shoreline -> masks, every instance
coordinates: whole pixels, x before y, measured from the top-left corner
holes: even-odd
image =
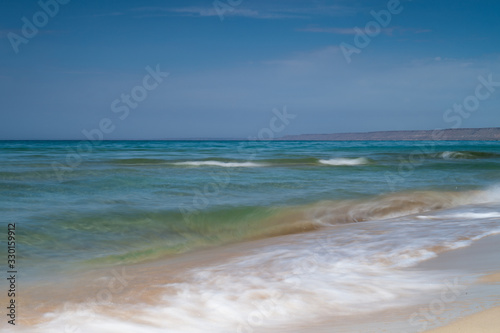
[[[500,234],[484,237],[469,246],[441,253],[436,257],[425,261],[408,269],[413,270],[433,272],[443,272],[443,287],[450,287],[457,284],[465,287],[453,297],[453,288],[447,288],[424,297],[428,300],[411,305],[350,317],[346,317],[342,320],[330,320],[320,323],[310,323],[297,328],[292,332],[299,333],[317,332],[325,333],[333,331],[341,333],[366,332],[377,333],[488,333],[497,333],[500,326],[500,271],[498,265],[500,261]],[[443,293],[446,289],[449,302],[445,298],[444,307],[440,306]],[[267,333],[272,331],[262,330]],[[434,308],[438,310],[433,312]]]
[[[456,332],[479,333],[494,333],[498,332],[500,325],[500,273],[498,265],[500,261],[500,235],[493,235],[484,238],[467,248],[460,249],[449,253],[445,253],[441,256],[423,264],[424,267],[440,266],[446,270],[455,270],[460,266],[468,265],[469,274],[478,275],[471,286],[470,291],[483,289],[478,298],[474,298],[475,303],[467,301],[469,309],[472,313],[454,317],[449,323],[424,331],[426,333],[452,333]],[[475,310],[474,305],[480,308]]]
[[[500,326],[500,321],[490,321],[498,313],[488,309],[500,306],[500,272],[497,264],[500,260],[500,235],[490,235],[476,241],[470,246],[441,253],[436,257],[404,270],[434,273],[442,273],[443,280],[453,282],[458,276],[458,284],[468,287],[452,301],[445,302],[445,308],[432,316],[423,326],[425,319],[422,315],[415,321],[410,321],[412,315],[424,308],[429,312],[434,301],[440,297],[441,291],[426,295],[419,301],[409,299],[409,305],[370,313],[326,319],[325,321],[304,323],[290,332],[329,332],[333,330],[346,333],[359,332],[411,333],[422,332],[426,329],[433,333],[444,333],[453,332],[453,325],[474,325],[474,322],[488,320],[493,325]],[[232,258],[236,258],[262,246],[273,244],[282,245],[287,243],[292,244],[302,236],[296,234],[280,236],[274,238],[249,241],[182,255],[178,257],[127,266],[125,271],[116,271],[124,276],[126,285],[135,287],[131,289],[126,288],[112,295],[114,302],[126,304],[128,299],[134,299],[153,304],[160,302],[158,298],[162,291],[161,284],[178,282],[175,272],[179,270],[186,271]],[[59,285],[57,293],[50,295],[54,302],[45,303],[45,307],[36,309],[45,313],[54,311],[58,306],[57,301],[68,301],[68,294],[73,302],[83,301],[90,295],[98,295],[104,290],[101,284],[114,276],[114,267],[109,273],[107,268],[100,268],[81,275],[75,273],[74,278]],[[46,291],[38,285],[26,290],[25,296],[30,295],[31,300],[47,298]],[[28,325],[35,324],[44,317],[35,318],[27,315],[22,322]],[[82,281],[88,282],[84,291],[74,287]],[[256,332],[272,332],[266,328],[259,328]],[[146,281],[141,281],[144,276],[151,277]],[[320,230],[308,235],[321,234]],[[465,332],[490,332],[478,330]],[[341,225],[336,228],[345,228],[349,226]],[[52,283],[46,281],[48,288]],[[466,324],[461,324],[462,320],[466,320]],[[138,295],[135,290],[141,291]]]
[[[460,318],[448,325],[425,331],[425,333],[454,333],[459,332],[476,333],[497,333],[500,326],[500,306],[498,306],[461,318]]]
[[[498,329],[500,326],[500,305],[495,307],[479,312],[463,318],[460,318],[448,325],[425,331],[425,333],[454,333],[459,332],[476,333],[498,333]]]

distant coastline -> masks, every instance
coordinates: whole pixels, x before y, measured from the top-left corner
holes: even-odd
[[[171,138],[149,139],[120,139],[98,140],[97,141],[177,141],[276,141],[424,141],[428,140],[433,141],[500,141],[500,127],[493,127],[491,128],[472,128],[452,129],[418,130],[386,131],[358,132],[337,133],[325,134],[310,134],[288,135],[272,139],[264,138],[220,138],[201,137],[197,138]],[[89,141],[80,139],[0,139],[0,141]]]
[[[461,129],[424,130],[392,131],[382,131],[370,132],[348,133],[318,134],[288,135],[276,140],[295,141],[393,141],[409,141],[430,140],[443,141],[450,140],[457,141],[461,140],[472,141],[495,141],[500,140],[500,128],[465,128]]]

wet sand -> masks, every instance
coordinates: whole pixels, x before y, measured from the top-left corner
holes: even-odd
[[[426,295],[427,301],[411,306],[387,310],[359,316],[346,317],[342,320],[329,320],[322,323],[312,323],[307,326],[298,327],[292,332],[301,333],[311,332],[324,333],[334,331],[340,333],[415,333],[419,332],[440,333],[500,333],[500,235],[486,237],[467,247],[442,253],[438,257],[425,261],[410,270],[438,271],[443,272],[443,290],[433,295]],[[454,299],[448,286],[460,285]],[[442,296],[444,291],[448,292],[446,296],[452,302],[441,302]]]
[[[446,326],[431,330],[427,331],[429,333],[458,333],[462,332],[467,333],[498,333],[500,329],[500,307],[495,307],[460,319]]]
[[[471,246],[443,253],[436,258],[427,261],[416,267],[418,269],[440,270],[446,272],[451,277],[458,277],[460,283],[468,284],[462,297],[458,297],[456,302],[443,311],[442,317],[446,317],[446,324],[424,331],[431,333],[496,333],[500,331],[500,235],[494,235],[482,239],[476,242]]]
[[[456,320],[451,323],[451,324],[427,331],[429,333],[457,333],[461,332],[474,333],[498,333],[500,330],[500,305]],[[479,283],[495,285],[495,287],[497,298],[497,303],[500,302],[500,272],[496,272],[482,276],[479,280]]]

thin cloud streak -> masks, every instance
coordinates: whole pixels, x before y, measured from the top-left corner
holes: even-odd
[[[341,35],[354,35],[357,33],[355,28],[326,27],[321,27],[312,26],[304,28],[298,29],[296,30],[302,32],[325,33]],[[387,35],[392,35],[396,32],[399,32],[400,35],[407,32],[416,34],[433,32],[431,29],[426,29],[406,28],[400,27],[394,26],[396,27],[381,28],[381,32]]]
[[[344,6],[327,6],[319,8],[278,8],[258,9],[242,8],[236,7],[230,10],[225,11],[223,15],[238,17],[242,17],[258,19],[307,19],[312,17],[309,15],[340,16],[353,15],[359,11],[357,8]],[[161,16],[170,16],[175,15],[193,17],[211,17],[220,15],[214,7],[190,6],[192,7],[164,8],[166,7],[140,7],[132,9],[132,11],[145,13],[140,17]]]

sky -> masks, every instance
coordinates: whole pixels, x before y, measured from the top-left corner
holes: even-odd
[[[80,0],[0,0],[0,139],[96,139],[241,138],[303,134],[449,128],[498,127],[500,118],[500,0],[388,0],[186,0],[182,1]]]

